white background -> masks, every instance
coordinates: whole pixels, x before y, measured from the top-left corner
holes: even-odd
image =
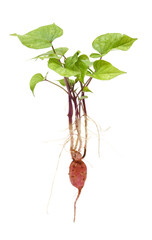
[[[100,1],[96,0],[92,1],[79,0],[75,1],[66,0],[60,1],[45,0],[41,1],[22,1],[14,0],[1,3],[1,12],[0,16],[1,28],[1,59],[0,102],[0,202],[0,239],[5,240],[13,239],[17,240],[82,239],[127,240],[152,240],[152,234],[152,99],[151,58],[152,54],[151,45],[151,21],[152,23],[150,0],[141,1],[131,0],[126,1],[114,0]],[[68,168],[71,161],[67,145],[61,157],[49,209],[49,214],[46,214],[46,208],[59,154],[68,134],[67,103],[66,94],[49,83],[41,83],[35,88],[35,99],[29,88],[29,81],[32,75],[38,72],[45,74],[48,70],[46,62],[28,60],[46,50],[33,50],[25,47],[14,37],[8,35],[14,33],[23,34],[36,28],[54,22],[64,30],[64,35],[54,41],[54,47],[69,47],[68,56],[78,50],[89,55],[93,51],[91,43],[99,35],[110,32],[120,32],[139,39],[137,40],[128,52],[116,51],[108,54],[104,59],[110,62],[116,67],[128,73],[109,81],[101,81],[94,79],[90,86],[93,92],[87,100],[88,114],[101,126],[101,155],[98,159],[98,140],[95,127],[90,121],[90,131],[86,163],[88,167],[88,177],[84,188],[77,204],[77,216],[75,225],[73,221],[73,205],[77,192],[75,188],[69,183]],[[49,80],[57,80],[61,77],[50,71]],[[109,127],[109,131],[103,131]]]

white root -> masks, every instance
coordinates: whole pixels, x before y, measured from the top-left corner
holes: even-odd
[[[48,213],[49,208],[51,197],[52,197],[53,189],[55,181],[55,180],[57,173],[57,172],[59,165],[61,155],[66,145],[70,140],[70,137],[68,137],[68,138],[64,144],[59,155],[56,167],[53,179],[51,188],[50,193],[50,194],[47,206],[47,215]]]
[[[88,116],[87,117],[88,119],[92,121],[95,125],[97,130],[98,138],[98,154],[100,158],[100,131],[99,127],[95,121],[91,118]]]

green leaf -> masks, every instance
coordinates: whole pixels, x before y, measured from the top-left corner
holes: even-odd
[[[68,50],[68,48],[63,47],[61,48],[57,48],[55,49],[56,55],[52,50],[45,53],[39,55],[33,58],[34,59],[38,59],[38,58],[42,60],[48,58],[53,58],[60,59]]]
[[[50,58],[48,63],[48,67],[53,70],[57,73],[61,75],[62,76],[67,77],[74,76],[80,73],[78,72],[80,71],[73,70],[63,67],[61,63],[56,59]]]
[[[86,74],[88,68],[91,64],[90,60],[89,60],[88,56],[83,54],[84,55],[80,55],[77,62],[76,61],[76,65],[79,69],[81,73],[78,77],[78,78],[82,83],[84,82],[84,78]]]
[[[77,64],[79,65],[77,66],[80,66],[82,68],[88,68],[91,64],[88,56],[84,54],[83,54],[79,56]]]
[[[27,47],[35,49],[39,49],[46,48],[50,47],[52,44],[53,40],[63,35],[63,30],[55,24],[53,22],[53,24],[40,27],[23,35],[14,34],[10,34],[13,36],[17,36],[21,42],[21,43]]]
[[[92,77],[93,75],[93,73],[87,70],[86,75],[87,76],[88,76]]]
[[[65,47],[59,47],[61,48],[56,48],[55,51],[57,55],[63,56],[69,49]]]
[[[30,81],[30,88],[33,93],[34,96],[34,91],[36,84],[44,80],[44,76],[43,78],[42,74],[38,73],[34,75],[33,75]]]
[[[97,53],[94,53],[90,54],[90,57],[93,58],[98,58],[103,57],[99,54]]]
[[[102,56],[106,55],[108,52],[114,49],[117,49],[125,51],[128,50],[137,39],[138,38],[132,38],[124,34],[123,35],[119,33],[109,33],[102,35],[98,37],[94,40],[92,44],[93,48],[99,52]]]
[[[86,86],[85,85],[82,91],[85,92],[91,92],[92,94],[92,91]]]
[[[56,80],[59,81],[61,85],[65,87],[66,86],[65,81],[66,80],[62,79],[60,80]],[[75,81],[71,79],[69,79],[69,82],[72,87],[75,83]]]
[[[80,51],[78,51],[72,56],[68,57],[65,61],[65,67],[72,70],[77,70],[77,69],[76,65],[75,65],[78,60],[78,56],[80,53]]]
[[[117,76],[126,73],[122,71],[121,71],[113,66],[112,64],[106,61],[102,60],[98,60],[94,62],[93,66],[95,70],[95,71],[92,75],[92,77],[100,80],[109,80]]]
[[[57,54],[51,53],[51,51],[44,53],[37,56],[31,59],[37,59],[35,60],[40,59],[42,60],[50,58],[60,59],[59,55],[58,57]]]
[[[88,98],[88,96],[83,96],[79,97],[79,100],[82,100]]]

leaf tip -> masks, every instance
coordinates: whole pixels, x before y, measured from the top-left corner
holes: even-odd
[[[138,38],[134,38],[134,42],[138,40]]]
[[[34,89],[31,85],[30,83],[30,89],[31,91],[33,96],[35,97],[34,90]]]
[[[15,32],[14,34],[10,34],[10,36],[17,36],[17,34]]]
[[[35,96],[34,93],[34,88],[31,83],[31,82],[30,80],[29,86],[31,91],[33,95],[34,96]]]

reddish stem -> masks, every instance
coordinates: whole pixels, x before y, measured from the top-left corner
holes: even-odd
[[[78,119],[80,116],[77,102],[77,99],[74,93],[74,97],[73,100],[75,108],[76,116]]]
[[[87,112],[86,108],[85,99],[82,100],[83,105],[83,109],[85,121],[85,138],[84,151],[84,155],[83,153],[82,160],[86,155],[87,141],[88,136],[87,129]],[[81,96],[84,96],[84,92],[82,90]]]

